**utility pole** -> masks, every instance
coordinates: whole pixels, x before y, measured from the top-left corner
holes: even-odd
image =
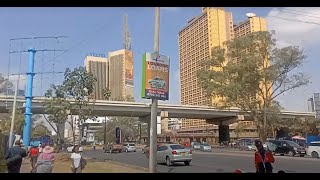
[[[158,103],[158,99],[154,98],[152,98],[151,111],[150,130],[150,149],[149,168],[149,172],[152,173],[156,173],[157,171],[157,163],[156,159],[157,155],[157,115]],[[154,42],[154,52],[156,55],[157,58],[159,55],[159,36],[160,16],[160,7],[155,7],[155,23]]]
[[[23,142],[25,146],[25,149],[27,149],[30,143],[31,134],[32,116],[32,110],[31,112],[32,105],[32,91],[33,85],[34,69],[34,61],[36,50],[32,48],[28,50],[29,54],[28,70],[27,75],[28,80],[27,83],[26,101],[25,118],[25,122],[23,132]]]
[[[14,124],[15,118],[16,104],[18,92],[19,78],[18,76],[16,83],[15,90],[14,99],[12,111],[12,117],[10,130],[9,141],[9,148],[11,148],[13,144],[13,138]]]

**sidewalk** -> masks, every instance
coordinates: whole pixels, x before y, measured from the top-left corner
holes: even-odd
[[[83,173],[147,173],[146,169],[134,166],[120,164],[120,163],[110,161],[102,162],[97,162],[91,159],[87,159],[87,165],[85,169],[84,168]],[[54,163],[53,173],[71,173],[71,160],[69,159],[70,155],[71,154],[65,153],[60,153],[56,155],[56,159]],[[29,159],[25,159],[23,162],[21,169],[21,173],[30,173],[31,168],[30,161]]]

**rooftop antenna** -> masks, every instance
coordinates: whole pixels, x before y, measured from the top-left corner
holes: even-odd
[[[124,49],[131,50],[131,39],[130,34],[128,30],[128,24],[127,22],[128,16],[126,13],[124,16],[123,32],[123,43]]]

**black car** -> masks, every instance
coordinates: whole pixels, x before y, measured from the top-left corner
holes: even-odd
[[[270,143],[272,143],[277,146],[275,150],[274,149],[274,154],[278,154],[282,155],[286,154],[290,156],[301,155],[299,156],[304,157],[306,154],[306,149],[303,147],[292,141],[286,140],[269,140]]]

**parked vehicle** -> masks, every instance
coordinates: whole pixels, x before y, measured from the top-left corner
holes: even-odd
[[[184,163],[186,166],[190,165],[190,164],[192,160],[192,151],[191,149],[187,149],[183,146],[179,144],[161,144],[163,145],[159,146],[157,153],[157,162],[160,163],[166,163],[167,166],[171,166],[173,164],[171,163],[180,162],[184,162]]]
[[[211,152],[212,150],[211,145],[208,143],[202,143],[200,146],[200,150],[202,151],[206,151]]]
[[[311,142],[307,149],[307,155],[309,155],[314,158],[319,158],[320,152],[320,141],[313,141],[315,142]]]
[[[252,151],[256,151],[257,149],[255,145],[254,139],[240,139],[238,142],[238,146],[239,150]]]
[[[200,150],[201,148],[201,144],[198,142],[193,142],[193,144],[192,148],[195,150]]]
[[[278,154],[282,155],[286,154],[290,156],[293,156],[298,155],[302,157],[304,157],[306,154],[306,149],[303,147],[292,141],[284,140],[269,140],[269,141],[277,146],[274,152],[274,154]]]
[[[123,146],[122,150],[125,152],[136,152],[136,147],[134,143],[124,143]]]
[[[145,146],[142,150],[142,152],[144,155],[149,147],[149,145]]]
[[[149,158],[150,152],[150,147],[149,146],[145,148],[145,153],[147,157],[148,158]],[[158,142],[157,147],[158,148],[163,144],[159,144]]]
[[[123,149],[123,146],[120,144],[116,144],[110,143],[112,144],[106,144],[103,148],[103,149],[105,153],[108,152],[110,153],[115,152],[121,153]]]

